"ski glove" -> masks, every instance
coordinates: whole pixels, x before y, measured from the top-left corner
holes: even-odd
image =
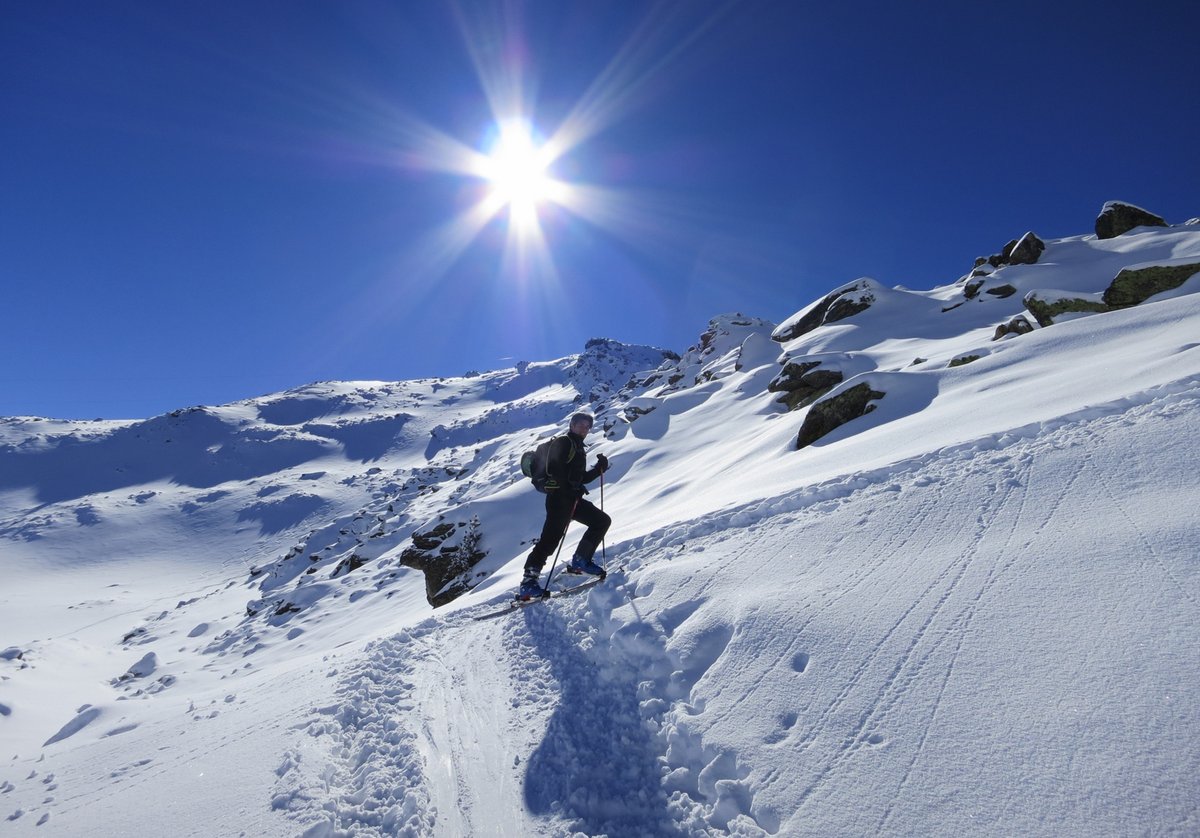
[[[596,467],[601,474],[605,473],[609,467],[609,460],[602,454],[598,454]]]

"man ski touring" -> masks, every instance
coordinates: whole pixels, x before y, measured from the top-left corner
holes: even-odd
[[[586,470],[586,453],[584,442],[594,423],[593,417],[586,413],[576,413],[571,417],[567,435],[553,439],[550,443],[546,461],[545,504],[546,515],[540,537],[526,560],[523,579],[517,596],[524,601],[549,594],[540,584],[539,579],[546,560],[557,548],[572,520],[582,522],[587,528],[566,571],[604,577],[606,572],[592,560],[611,523],[611,517],[583,497],[587,492],[586,485],[608,470],[608,459],[602,454],[597,456],[596,466]]]

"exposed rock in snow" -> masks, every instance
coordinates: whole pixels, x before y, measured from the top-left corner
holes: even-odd
[[[1025,234],[1015,245],[1009,255],[1009,263],[1015,265],[1036,263],[1046,247],[1045,243],[1034,233],[1030,231]]]
[[[844,375],[839,369],[821,368],[825,362],[821,360],[790,360],[768,386],[769,391],[785,393],[778,401],[787,405],[790,411],[809,405],[828,392],[844,379]]]
[[[748,366],[755,367],[769,362],[778,349],[758,339],[775,329],[775,323],[739,313],[728,313],[711,319],[705,331],[700,335],[698,343],[692,346],[682,355],[666,361],[650,375],[636,383],[639,390],[648,391],[653,387],[660,394],[691,387],[704,382],[726,377]]]
[[[1095,223],[1095,232],[1098,239],[1108,239],[1117,237],[1138,227],[1147,226],[1166,227],[1167,223],[1163,218],[1135,205],[1119,201],[1110,201],[1105,204]]]
[[[1082,294],[1044,289],[1029,292],[1024,299],[1025,306],[1033,315],[1041,327],[1050,326],[1065,315],[1078,315],[1100,313],[1108,311],[1108,307],[1098,294]]]
[[[772,339],[782,343],[786,343],[802,336],[825,324],[840,321],[866,310],[876,298],[873,292],[880,287],[875,280],[865,277],[841,287],[781,323],[772,334]]]
[[[425,574],[427,595],[430,605],[436,607],[452,601],[470,588],[469,571],[488,555],[480,546],[482,537],[479,520],[475,517],[467,521],[441,521],[421,532],[412,534],[412,546],[404,549],[399,558],[401,564],[421,571]]]
[[[874,390],[866,381],[813,404],[809,410],[798,434],[796,447],[801,450],[847,422],[865,415],[875,409],[874,401],[884,398],[885,393]]]
[[[1121,308],[1139,304],[1157,294],[1178,288],[1190,279],[1200,273],[1200,261],[1191,261],[1180,264],[1165,264],[1141,266],[1123,269],[1103,293],[1103,301],[1112,308]]]
[[[1007,322],[999,325],[996,330],[992,339],[993,341],[997,341],[1008,335],[1020,335],[1030,333],[1036,329],[1023,315],[1018,315]]]

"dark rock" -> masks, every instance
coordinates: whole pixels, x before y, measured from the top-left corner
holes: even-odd
[[[1151,266],[1133,270],[1123,268],[1103,294],[1103,300],[1110,307],[1115,309],[1134,306],[1159,293],[1179,287],[1192,276],[1200,272],[1200,262],[1182,265],[1160,266]]]
[[[777,402],[787,405],[790,411],[812,404],[844,379],[842,371],[834,369],[818,369],[823,362],[817,361],[808,362],[789,362],[777,376],[768,384],[768,391],[785,393]]]
[[[1013,286],[1009,284],[1004,284],[987,289],[985,293],[1000,298],[1006,298],[1016,293],[1017,289]]]
[[[413,533],[412,540],[414,547],[422,551],[430,551],[439,547],[456,529],[456,524],[450,523],[444,523],[425,533]]]
[[[815,305],[801,318],[795,322],[778,328],[772,334],[772,339],[781,343],[790,341],[812,331],[825,323],[830,323],[845,319],[866,310],[874,300],[874,296],[868,292],[870,287],[867,281],[860,281],[842,287],[832,292]]]
[[[1010,240],[1004,247],[1001,252],[987,257],[980,257],[976,260],[975,267],[976,271],[972,275],[981,275],[979,271],[985,264],[996,269],[1012,264],[1033,264],[1045,249],[1045,245],[1033,232],[1028,232],[1020,239]]]
[[[982,356],[975,354],[970,354],[954,358],[949,362],[948,367],[952,368],[965,365],[973,362],[979,360]]]
[[[976,297],[981,289],[985,282],[984,278],[970,280],[964,287],[964,296],[968,299],[972,299]]]
[[[1025,234],[1015,245],[1008,255],[1011,264],[1035,264],[1046,247],[1045,243],[1031,231]]]
[[[624,418],[631,423],[641,417],[654,411],[657,407],[645,407],[645,408],[633,406],[624,408]]]
[[[830,307],[824,319],[824,323],[831,323],[846,319],[869,308],[874,299],[872,295],[868,295],[858,299],[849,299],[841,297],[834,301]]]
[[[335,578],[343,574],[347,574],[360,568],[366,563],[361,557],[355,554],[351,554],[350,556],[340,561],[331,574],[331,578]]]
[[[809,409],[798,435],[797,442],[798,450],[806,447],[847,422],[871,412],[876,407],[870,402],[885,397],[884,393],[872,390],[865,381],[831,398],[815,403]]]
[[[413,546],[402,551],[399,561],[402,565],[423,571],[425,577],[428,601],[435,607],[448,603],[470,589],[469,574],[470,569],[487,555],[487,551],[480,549],[481,536],[477,517],[468,522],[445,522],[423,533],[416,533],[412,536]]]
[[[776,392],[791,391],[797,389],[801,386],[801,378],[807,373],[821,365],[821,361],[803,362],[793,362],[786,363],[782,370],[768,385],[768,392]]]
[[[992,341],[999,340],[1009,334],[1020,335],[1032,332],[1036,328],[1023,315],[1019,315],[1007,323],[1001,324],[997,327]]]
[[[1039,325],[1044,327],[1054,324],[1054,318],[1068,312],[1102,313],[1109,310],[1109,306],[1102,302],[1084,297],[1057,297],[1051,300],[1043,299],[1038,295],[1046,292],[1032,291],[1024,297],[1024,305],[1033,314]]]
[[[1137,206],[1118,201],[1111,201],[1105,204],[1095,223],[1095,232],[1098,239],[1114,238],[1140,226],[1168,226],[1164,219]]]

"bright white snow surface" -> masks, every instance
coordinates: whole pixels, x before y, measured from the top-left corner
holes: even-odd
[[[1200,432],[1200,279],[1129,310],[1097,314],[992,342],[994,327],[1022,312],[1027,291],[1098,294],[1123,266],[1200,258],[1200,229],[1178,227],[1050,242],[1038,264],[999,268],[969,302],[960,282],[920,293],[866,282],[855,293],[872,307],[780,346],[769,321],[725,315],[680,359],[649,348],[594,341],[580,356],[455,380],[320,384],[264,398],[134,422],[0,419],[0,833],[15,835],[375,836],[1010,835],[1194,835],[1200,833],[1200,586],[1196,444]],[[615,522],[604,552],[612,576],[592,591],[482,622],[471,619],[508,602],[541,521],[540,498],[517,473],[518,456],[583,406],[599,414],[591,450],[612,460],[602,499]],[[784,358],[825,360],[848,374],[835,393],[865,381],[884,394],[873,411],[798,452],[794,440],[806,411],[787,412],[766,389]],[[427,603],[423,574],[398,563],[414,532],[477,518],[486,558],[466,577],[476,589],[435,612]],[[1020,292],[1004,298],[985,291],[1007,283]]]

